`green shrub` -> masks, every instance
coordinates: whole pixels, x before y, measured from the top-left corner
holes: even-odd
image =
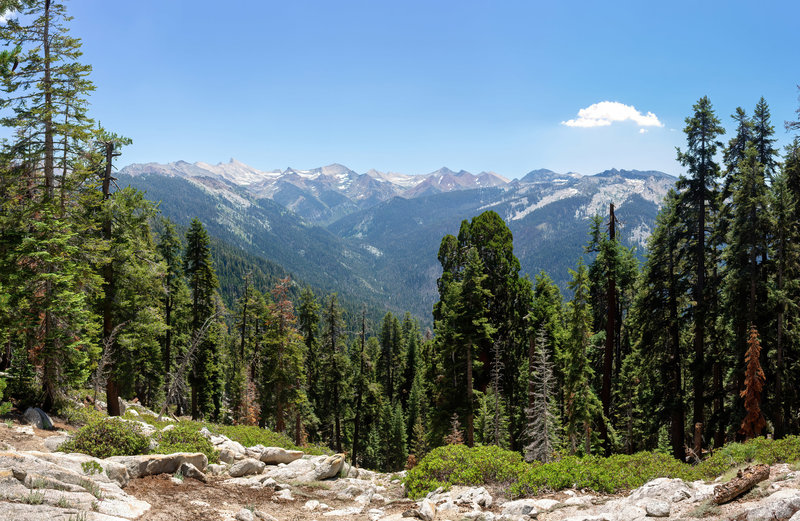
[[[441,446],[435,449],[423,458],[421,462],[406,474],[405,484],[409,497],[418,498],[430,491],[440,487],[448,488],[453,485],[472,486],[486,484],[509,485],[517,481],[526,466],[519,453],[502,449],[495,446],[479,446],[471,449],[461,444]]]
[[[800,436],[789,436],[777,441],[758,438],[742,443],[732,443],[718,450],[709,458],[694,467],[660,452],[642,452],[631,455],[614,455],[610,457],[589,456],[585,457],[567,456],[553,462],[528,464],[523,462],[519,453],[503,450],[493,446],[469,448],[463,445],[448,445],[433,450],[415,467],[406,474],[405,483],[409,497],[416,499],[439,487],[489,485],[503,486],[512,497],[537,494],[541,491],[555,491],[566,488],[584,488],[603,493],[612,493],[634,489],[658,477],[680,478],[687,481],[715,478],[732,468],[753,462],[772,464],[782,462],[789,463],[800,461]]]
[[[86,461],[80,464],[84,473],[89,475],[100,474],[104,471],[103,467],[95,461]]]
[[[159,421],[156,416],[143,413],[136,416],[130,413],[131,408],[122,416],[125,418],[146,423],[160,430],[167,426],[176,423],[171,420],[163,420]],[[191,422],[197,425],[196,430],[201,428],[200,424],[196,422]],[[183,422],[188,424],[188,420]]]
[[[0,415],[4,415],[11,411],[12,405],[10,402],[2,402],[1,398],[2,399],[4,395],[4,391],[6,387],[6,381],[2,378],[0,378]]]
[[[217,463],[219,460],[219,453],[214,447],[209,440],[200,434],[196,423],[190,422],[180,422],[172,429],[160,432],[155,435],[158,445],[154,452],[165,454],[169,454],[179,452],[201,452],[207,456],[209,463]]]
[[[114,418],[108,419],[94,420],[77,431],[70,439],[60,446],[58,450],[66,452],[77,452],[87,454],[99,458],[114,456],[143,454],[147,452],[149,447],[149,440],[141,431],[139,425]]]
[[[100,421],[108,416],[105,411],[99,411],[90,406],[83,406],[70,402],[65,402],[58,410],[57,414],[68,423],[72,425],[85,425],[96,421]]]
[[[744,443],[730,443],[719,449],[715,450],[712,456],[701,462],[698,466],[698,470],[703,478],[713,478],[722,474],[728,470],[751,462],[764,463],[771,465],[777,463],[792,463],[800,460],[800,436],[788,436],[778,440],[771,440],[761,437],[752,439]]]
[[[304,447],[298,447],[289,437],[284,434],[276,433],[267,429],[256,426],[234,425],[204,424],[213,433],[223,435],[234,441],[241,443],[244,447],[249,447],[260,444],[269,447],[280,447],[289,450],[303,450],[306,454],[319,455],[333,454],[331,450],[325,446],[312,445]]]

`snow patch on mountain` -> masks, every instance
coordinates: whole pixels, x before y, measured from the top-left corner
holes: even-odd
[[[566,188],[547,195],[543,197],[536,203],[532,205],[524,207],[516,212],[511,218],[511,220],[518,220],[523,218],[538,209],[553,203],[579,194],[578,190],[574,188]],[[526,197],[524,200],[526,205],[528,200]]]
[[[377,248],[373,246],[368,244],[364,244],[363,247],[366,250],[376,257],[378,257],[378,258],[383,256],[383,252]]]

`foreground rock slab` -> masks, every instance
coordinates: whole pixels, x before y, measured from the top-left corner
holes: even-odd
[[[204,471],[208,463],[207,457],[201,453],[174,453],[176,454],[162,455],[120,456],[107,458],[108,461],[119,463],[125,466],[131,478],[136,478],[165,473],[172,474],[176,472],[182,464],[189,463],[193,465],[201,471]]]

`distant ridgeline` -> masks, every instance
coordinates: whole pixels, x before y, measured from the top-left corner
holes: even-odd
[[[515,254],[520,260],[523,273],[533,276],[544,269],[563,290],[569,277],[567,269],[583,254],[592,215],[606,213],[610,202],[616,205],[623,245],[637,246],[640,257],[663,198],[676,179],[662,172],[611,170],[592,176],[536,170],[513,182],[492,173],[473,174],[442,169],[422,177],[374,172],[358,174],[338,164],[307,171],[261,172],[234,160],[214,166],[202,163],[134,164],[120,170],[119,185],[130,185],[146,191],[148,199],[161,202],[160,211],[183,226],[193,217],[199,217],[214,237],[274,263],[322,291],[339,293],[343,298],[398,312],[408,310],[427,322],[437,296],[435,282],[441,271],[436,255],[442,235],[458,231],[461,221],[491,209],[505,220],[514,235]]]

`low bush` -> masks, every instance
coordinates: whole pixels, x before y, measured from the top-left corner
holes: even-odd
[[[744,443],[732,443],[714,452],[712,456],[694,467],[662,453],[641,452],[633,455],[614,455],[610,457],[589,456],[585,457],[567,456],[553,462],[526,464],[519,453],[503,450],[493,446],[481,446],[470,449],[463,445],[449,445],[436,448],[406,474],[405,483],[409,497],[416,499],[439,487],[490,485],[503,486],[512,497],[531,495],[544,491],[555,491],[566,488],[583,488],[602,493],[612,493],[634,489],[658,477],[680,478],[686,481],[715,478],[730,469],[753,462],[772,464],[781,462],[792,463],[800,460],[800,436],[790,436],[780,440],[754,439]]]
[[[103,411],[99,411],[90,406],[85,406],[70,402],[65,402],[57,411],[58,416],[71,425],[85,425],[96,421],[100,421],[108,415]]]
[[[94,420],[78,430],[71,438],[60,446],[58,450],[65,452],[77,452],[87,454],[99,458],[104,458],[114,456],[143,454],[147,452],[149,447],[149,439],[141,431],[137,424],[114,418]]]
[[[406,473],[405,484],[409,497],[416,499],[437,488],[442,487],[446,489],[453,485],[477,486],[487,484],[510,485],[518,481],[526,466],[519,453],[501,449],[495,446],[481,446],[470,449],[464,445],[456,444],[438,447],[425,456],[415,467]]]
[[[752,439],[743,443],[730,443],[721,448],[714,451],[713,455],[700,463],[697,467],[702,478],[714,478],[724,473],[730,469],[751,463],[763,463],[771,465],[777,463],[791,463],[800,461],[800,436],[787,436],[779,440],[772,440],[761,437]]]
[[[175,424],[175,420],[167,419],[158,420],[157,416],[143,413],[141,414],[133,414],[130,412],[134,409],[128,409],[122,416],[123,418],[148,424],[159,430],[171,424]],[[191,422],[197,425],[196,430],[198,430],[202,427],[196,422]],[[189,423],[189,420],[184,420],[183,423]]]
[[[204,424],[213,433],[223,435],[234,441],[241,443],[244,447],[249,447],[260,444],[269,447],[279,447],[291,450],[303,450],[306,454],[319,455],[333,454],[329,448],[323,446],[313,445],[302,447],[298,447],[289,437],[284,434],[276,433],[270,430],[256,426],[236,425]]]
[[[172,429],[156,433],[154,436],[158,444],[154,452],[162,454],[169,454],[179,452],[200,452],[207,456],[209,463],[217,463],[219,460],[219,451],[217,451],[209,440],[200,434],[196,423],[190,422],[180,422]]]

